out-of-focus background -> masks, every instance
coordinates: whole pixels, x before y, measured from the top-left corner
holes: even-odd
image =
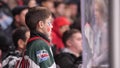
[[[52,20],[51,24],[53,25],[52,31],[50,39],[52,45],[51,45],[53,52],[55,61],[57,65],[61,68],[109,68],[111,67],[110,62],[112,61],[114,56],[110,57],[112,56],[109,54],[116,55],[110,49],[115,48],[115,43],[119,43],[114,39],[118,38],[113,36],[117,34],[116,33],[114,27],[118,27],[116,26],[111,26],[116,24],[113,23],[118,23],[117,20],[120,20],[116,16],[120,14],[115,14],[113,13],[117,13],[119,7],[115,6],[120,2],[115,1],[103,0],[0,0],[0,64],[1,62],[0,67],[5,66],[5,65],[1,63],[10,55],[18,56],[18,53],[16,53],[17,47],[23,44],[16,44],[17,41],[13,40],[19,37],[13,35],[16,29],[23,27],[27,27],[25,21],[25,16],[29,9],[30,8],[38,6],[45,7],[51,11],[52,15]],[[29,38],[29,34],[28,33],[27,38]],[[68,43],[69,39],[71,41]],[[25,49],[25,47],[22,48]],[[13,60],[8,60],[11,61]]]

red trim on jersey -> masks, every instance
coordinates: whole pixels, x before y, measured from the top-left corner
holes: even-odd
[[[51,43],[41,37],[40,36],[36,36],[31,38],[28,40],[28,43],[38,39],[45,41],[49,46],[50,44]]]

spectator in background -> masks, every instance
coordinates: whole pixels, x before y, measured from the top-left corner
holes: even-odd
[[[13,45],[12,36],[12,28],[10,27],[12,23],[13,19],[12,14],[8,6],[7,7],[7,3],[6,5],[3,1],[0,1],[0,42],[1,46],[0,47],[1,47],[5,48],[3,49],[2,50],[4,57],[8,54],[5,53],[7,53],[9,48]],[[2,57],[3,59],[3,56]]]
[[[78,12],[78,8],[77,3],[73,2],[69,2],[65,5],[70,9],[71,13],[71,17],[70,15],[71,21],[72,24],[77,18]]]
[[[77,18],[70,26],[71,29],[75,28],[73,29],[79,29],[77,30],[81,31],[81,22],[80,18]]]
[[[54,5],[54,0],[41,0],[40,6],[48,8],[53,14],[55,12]]]
[[[17,65],[17,63],[20,59],[20,57],[22,57],[24,53],[27,42],[28,38],[29,40],[30,33],[28,28],[26,27],[20,27],[16,29],[13,33],[13,39],[16,49],[14,53],[9,54],[9,56],[6,56],[8,57],[4,59],[2,63],[2,67],[5,68],[15,68],[15,65]]]
[[[69,1],[66,3],[66,7],[67,9],[66,10],[68,9],[69,10],[67,13],[67,10],[66,13],[64,15],[69,19],[72,24],[70,26],[71,30],[72,28],[77,29],[81,31],[81,18],[79,14],[80,12],[79,13],[78,8],[79,10],[77,0],[75,1],[77,2],[73,1]],[[68,13],[68,12],[69,12],[69,16]],[[80,4],[79,5],[80,7]]]
[[[26,6],[19,6],[15,7],[12,11],[14,17],[14,21],[12,25],[13,29],[23,26],[26,26],[25,21],[25,16],[28,11],[28,7]]]
[[[1,0],[3,1],[8,5],[10,9],[12,9],[16,7],[17,6],[23,6],[24,4],[24,0]]]
[[[71,18],[71,9],[67,6],[65,6],[64,15],[71,23],[73,22]]]
[[[59,55],[55,56],[56,65],[57,64],[62,68],[78,68],[79,64],[82,64],[82,55],[81,57],[82,51],[82,35],[79,30],[75,29],[70,29],[72,30],[69,30],[65,32],[64,33],[62,39],[64,43],[65,47],[63,51],[62,51]]]
[[[8,6],[7,7],[7,3],[6,5],[3,1],[0,1],[0,26],[2,30],[6,30],[12,23],[13,20],[11,11],[10,10]]]
[[[108,9],[107,11],[108,7],[107,4],[104,2],[106,1],[98,0],[93,1],[96,3],[93,5],[93,7],[95,11],[94,10],[95,18],[95,22],[93,30],[94,32],[94,53],[92,62],[94,67],[102,67],[102,65],[109,67],[109,52],[108,37],[108,29],[107,31],[108,27]]]
[[[72,17],[78,16],[77,15],[78,11],[77,3],[72,2],[67,4],[71,10]]]
[[[29,0],[28,5],[29,7],[33,7],[37,6],[37,4],[36,0]]]
[[[14,9],[13,8],[18,5],[16,0],[1,0],[3,1],[8,5],[10,9]]]
[[[93,3],[92,7],[94,10],[95,19],[95,23],[92,25],[93,27],[92,29],[91,25],[88,24],[90,23],[86,23],[85,27],[86,37],[88,40],[89,44],[91,44],[90,46],[92,49],[92,54],[93,52],[92,60],[91,58],[88,64],[89,67],[98,68],[104,68],[102,67],[106,68],[104,67],[108,68],[109,66],[109,52],[108,37],[108,29],[107,31],[108,27],[108,9],[107,11],[108,7],[106,3],[104,2],[106,1],[100,0],[94,0],[94,5]]]
[[[0,47],[1,53],[0,60],[4,59],[4,57],[5,59],[8,54],[9,52],[9,45],[8,40],[5,34],[1,29],[0,31]]]
[[[53,25],[52,38],[52,43],[56,46],[58,54],[60,51],[60,50],[64,48],[64,45],[62,41],[62,37],[63,33],[67,30],[69,30],[69,28],[70,22],[64,17],[58,17],[53,21]]]
[[[60,2],[56,1],[54,4],[55,10],[55,14],[54,12],[55,17],[63,16],[65,11],[65,3],[64,2]]]

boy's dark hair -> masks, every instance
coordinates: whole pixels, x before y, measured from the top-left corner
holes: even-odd
[[[76,29],[71,29],[66,31],[63,33],[63,35],[62,40],[65,46],[66,47],[67,47],[66,42],[69,38],[71,38],[72,35],[76,33],[80,33],[80,31]]]
[[[31,31],[34,30],[36,30],[36,26],[39,21],[44,21],[48,18],[50,18],[48,17],[52,14],[51,13],[47,8],[43,7],[33,7],[32,9],[31,7],[26,15],[25,20],[27,25]]]
[[[27,30],[28,31],[30,30],[26,27],[22,26],[23,27],[20,27],[14,30],[12,36],[14,44],[16,48],[18,47],[18,43],[17,43],[19,39],[23,39],[21,40],[26,41],[26,37],[27,38],[25,34],[26,34]]]

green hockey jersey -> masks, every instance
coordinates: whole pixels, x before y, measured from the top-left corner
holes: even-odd
[[[26,54],[31,60],[30,64],[32,64],[33,63],[35,67],[33,68],[56,68],[56,64],[55,64],[52,52],[49,42],[43,38],[39,36],[38,36],[31,38],[28,42],[28,44],[26,48]]]

